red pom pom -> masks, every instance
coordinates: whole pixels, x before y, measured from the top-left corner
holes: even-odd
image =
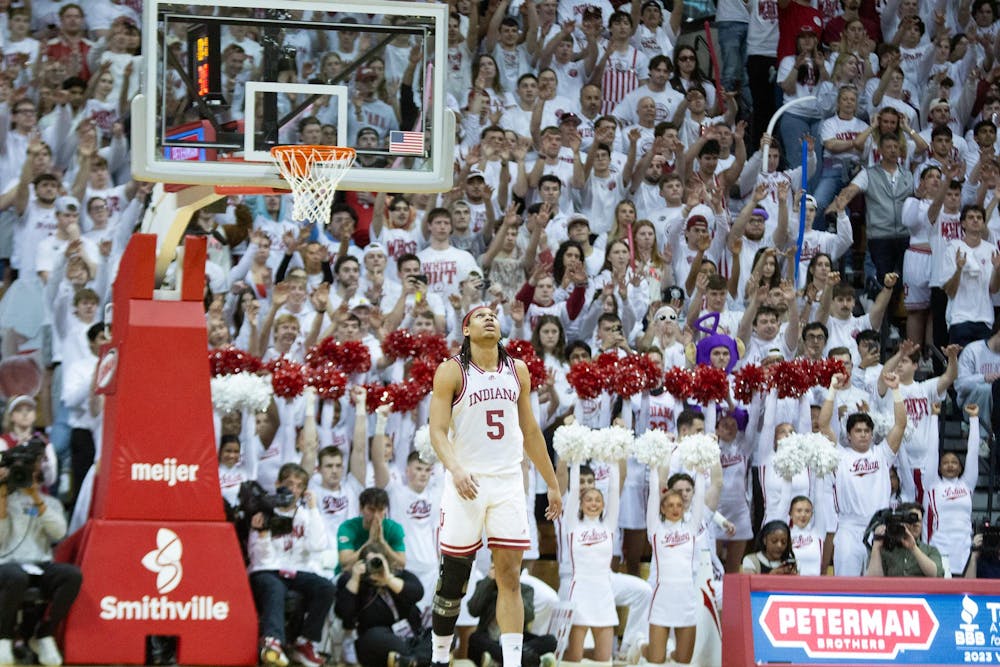
[[[729,389],[727,373],[724,369],[719,369],[703,364],[695,368],[691,389],[690,398],[699,404],[706,406],[712,403],[724,401],[728,396]]]
[[[366,373],[371,369],[371,356],[367,347],[359,341],[348,341],[341,343],[336,341],[331,337],[327,337],[308,351],[305,358],[306,363],[310,365],[320,365],[327,362],[331,362],[338,368],[347,374]]]
[[[506,350],[511,356],[524,362],[530,375],[532,390],[537,390],[545,384],[548,378],[547,370],[542,359],[538,357],[533,347],[529,341],[521,340],[512,340],[507,345]]]
[[[318,365],[327,362],[332,362],[336,356],[339,344],[333,337],[329,336],[320,341],[308,350],[304,360],[306,364],[311,364]]]
[[[304,370],[306,384],[314,388],[318,397],[327,400],[337,400],[344,395],[347,382],[347,375],[330,362],[317,366],[307,366]]]
[[[262,364],[260,359],[236,347],[228,347],[209,351],[209,358],[210,368],[212,377],[222,376],[241,372],[258,373],[262,368]]]
[[[430,391],[430,387],[420,385],[414,378],[401,383],[395,383],[387,387],[388,399],[392,404],[392,412],[409,412],[416,409]]]
[[[581,361],[572,365],[567,375],[567,380],[574,389],[578,397],[582,399],[593,399],[599,396],[604,387],[604,379],[600,370],[595,364],[589,362]]]
[[[384,355],[389,358],[400,359],[406,359],[414,355],[417,349],[418,342],[418,338],[413,336],[407,329],[398,329],[391,332],[384,337],[381,344]]]
[[[598,368],[610,375],[616,372],[623,358],[614,352],[603,352],[593,362]]]
[[[278,359],[267,364],[266,369],[271,373],[274,392],[277,397],[284,398],[293,398],[301,395],[305,385],[305,380],[302,366],[295,362],[282,359]]]
[[[515,340],[510,340],[506,346],[506,350],[509,355],[522,361],[528,358],[538,356],[530,342],[522,339]]]
[[[620,359],[616,370],[611,380],[612,391],[622,397],[627,398],[639,393],[653,389],[659,386],[660,372],[647,354],[632,354]]]
[[[340,344],[338,354],[333,361],[340,369],[349,374],[366,373],[371,369],[371,356],[369,350],[366,345],[359,341],[347,341]]]
[[[847,375],[846,367],[843,361],[839,359],[828,358],[814,363],[816,382],[817,385],[823,387],[829,387],[832,381],[833,376],[837,374]]]
[[[763,369],[758,364],[749,364],[734,372],[734,398],[739,402],[745,404],[749,404],[752,400],[754,393],[760,391],[766,387],[767,377]]]
[[[414,354],[429,361],[440,362],[452,356],[445,337],[439,334],[422,334],[416,338],[415,349]]]
[[[440,362],[422,358],[414,361],[410,367],[408,376],[408,380],[413,382],[416,386],[420,388],[425,395],[432,390],[434,375]]]
[[[543,361],[539,357],[535,356],[524,360],[530,376],[530,385],[532,390],[536,391],[546,384],[548,380],[548,371]]]
[[[688,370],[678,367],[674,367],[669,369],[665,372],[663,385],[667,392],[676,398],[683,400],[690,395],[693,382],[693,374]]]
[[[768,371],[769,377],[769,387],[777,390],[779,398],[799,398],[815,384],[815,377],[811,375],[811,370],[807,364],[797,362],[781,361],[769,367]]]
[[[374,413],[377,408],[387,402],[388,395],[387,386],[378,382],[363,384],[362,386],[366,391],[366,411],[370,414]]]

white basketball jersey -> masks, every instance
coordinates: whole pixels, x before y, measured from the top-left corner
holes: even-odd
[[[463,369],[463,387],[453,401],[451,431],[458,462],[464,469],[472,473],[497,475],[520,472],[523,455],[523,435],[519,425],[517,404],[521,389],[513,359],[507,358],[497,371],[485,371],[470,361],[468,369]]]

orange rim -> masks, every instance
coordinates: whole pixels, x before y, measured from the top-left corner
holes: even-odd
[[[347,147],[320,145],[284,145],[271,148],[270,153],[275,160],[281,162],[294,174],[298,176],[308,175],[310,166],[317,163],[332,162],[347,160],[353,161],[356,155],[356,149]]]

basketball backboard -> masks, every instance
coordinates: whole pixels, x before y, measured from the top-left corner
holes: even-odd
[[[132,102],[133,171],[137,178],[174,183],[287,189],[269,155],[272,146],[292,144],[331,144],[356,148],[359,157],[340,184],[339,189],[404,192],[440,192],[452,187],[455,117],[445,106],[445,82],[447,55],[448,5],[439,3],[341,0],[194,0],[182,4],[146,0],[143,19],[144,92]]]

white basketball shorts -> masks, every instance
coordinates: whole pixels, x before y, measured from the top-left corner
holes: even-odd
[[[522,473],[519,471],[500,475],[489,475],[473,474],[478,484],[478,492],[476,498],[467,501],[459,496],[450,473],[446,473],[440,508],[439,540],[441,552],[448,555],[460,557],[474,555],[483,544],[482,540],[485,533],[487,547],[526,550],[530,548],[530,539]]]

